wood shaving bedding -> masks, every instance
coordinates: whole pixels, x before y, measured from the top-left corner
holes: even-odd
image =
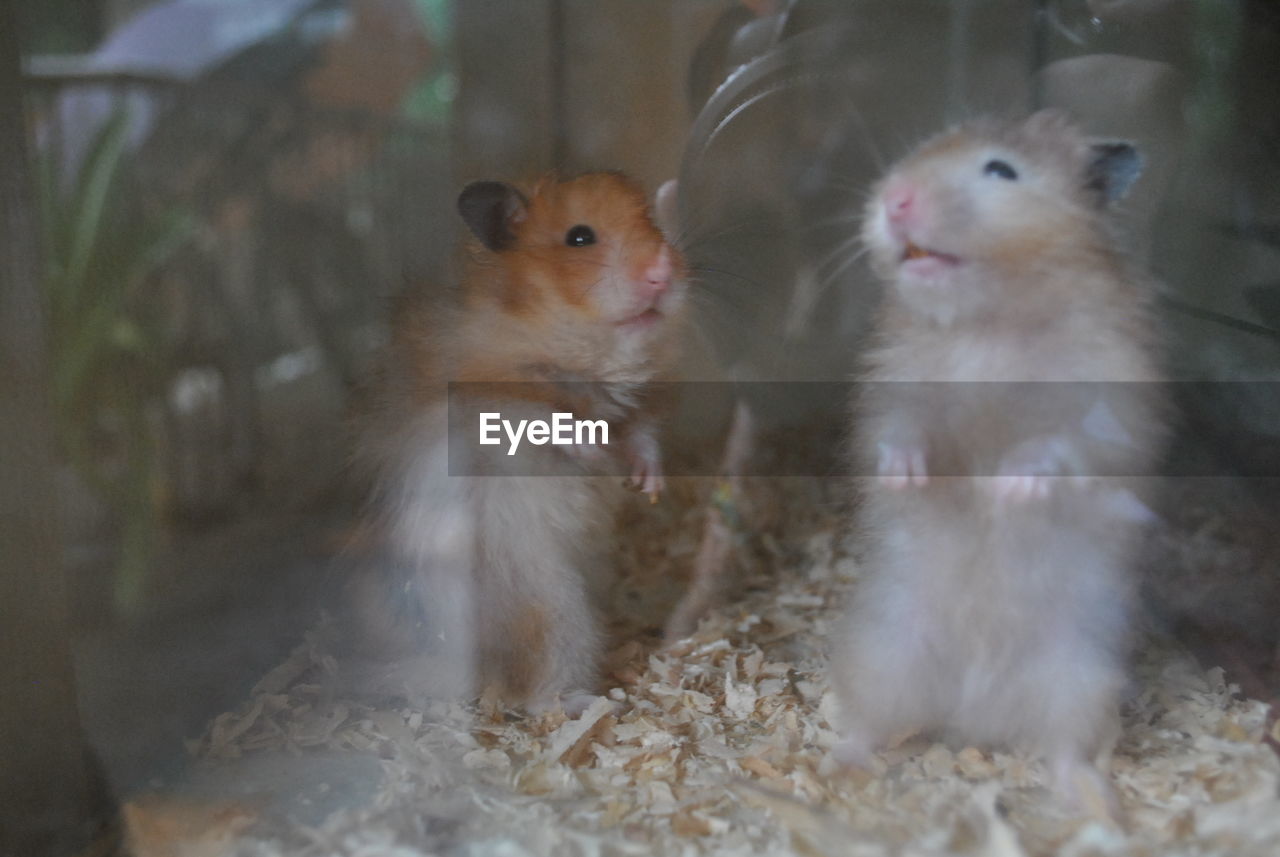
[[[1044,790],[1041,764],[1015,754],[945,746],[911,738],[877,756],[873,772],[838,773],[826,758],[837,737],[829,725],[833,699],[827,687],[822,641],[857,573],[856,561],[840,552],[842,511],[816,480],[749,480],[753,506],[773,522],[771,529],[737,546],[734,599],[707,617],[692,636],[662,651],[651,634],[679,594],[680,566],[693,554],[701,515],[697,489],[676,490],[659,511],[627,521],[622,583],[615,589],[618,647],[609,658],[604,693],[574,720],[558,712],[531,718],[487,704],[430,703],[423,707],[336,697],[330,680],[337,669],[320,630],[259,683],[250,701],[216,719],[192,751],[206,760],[233,760],[249,754],[335,752],[376,755],[383,769],[383,785],[366,805],[343,808],[313,828],[285,818],[259,822],[239,841],[234,853],[264,857],[292,855],[527,857],[534,855],[887,855],[1017,857],[1021,855],[1272,855],[1280,853],[1280,762],[1266,743],[1267,706],[1241,697],[1219,669],[1204,670],[1170,640],[1151,634],[1136,657],[1134,692],[1123,709],[1124,731],[1112,772],[1126,816],[1124,828],[1064,813]]]

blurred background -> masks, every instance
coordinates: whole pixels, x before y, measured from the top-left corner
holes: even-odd
[[[1203,472],[1275,476],[1280,414],[1280,236],[1280,5],[1266,0],[466,0],[10,0],[17,15],[25,121],[26,156],[47,360],[49,483],[56,486],[57,562],[68,580],[48,634],[71,642],[82,726],[114,792],[126,796],[182,776],[188,741],[286,655],[342,589],[342,550],[361,497],[345,477],[347,395],[386,336],[390,298],[408,288],[448,290],[459,233],[453,198],[467,180],[621,168],[650,186],[679,177],[683,245],[695,272],[700,339],[688,377],[737,382],[763,433],[831,422],[840,405],[770,381],[839,380],[851,371],[877,290],[857,258],[857,218],[869,183],[918,139],[970,114],[1065,106],[1094,134],[1135,140],[1148,157],[1147,173],[1130,204],[1134,244],[1166,285],[1160,308],[1171,337],[1175,378],[1234,382],[1187,388],[1178,459]],[[1257,693],[1274,692],[1277,613],[1275,493],[1267,479],[1220,480],[1169,514],[1228,508],[1229,544],[1248,555],[1212,580],[1157,583],[1153,601],[1220,659],[1236,659]],[[697,436],[724,432],[728,413],[699,414],[683,429]]]

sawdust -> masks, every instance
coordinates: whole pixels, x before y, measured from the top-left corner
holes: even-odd
[[[437,702],[422,707],[337,697],[329,680],[337,668],[319,630],[261,682],[246,704],[217,718],[191,750],[204,758],[226,759],[270,751],[301,754],[320,749],[373,755],[381,760],[385,782],[369,805],[340,810],[315,829],[282,820],[249,829],[234,853],[262,856],[335,854],[368,857],[579,855],[1039,855],[1280,854],[1280,762],[1267,744],[1267,706],[1240,696],[1217,669],[1204,670],[1169,640],[1149,633],[1139,652],[1112,775],[1126,816],[1124,829],[1064,812],[1044,789],[1041,764],[1017,755],[910,740],[877,756],[873,772],[838,774],[826,758],[835,742],[822,645],[847,589],[857,583],[857,563],[841,551],[844,512],[818,480],[753,480],[747,488],[772,524],[737,538],[732,596],[686,639],[660,650],[654,632],[677,597],[700,532],[698,490],[674,491],[658,509],[627,512],[622,581],[614,591],[618,646],[609,659],[604,693],[573,721],[558,712],[534,718],[488,706]]]

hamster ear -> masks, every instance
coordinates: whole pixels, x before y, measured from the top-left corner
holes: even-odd
[[[655,224],[670,242],[678,232],[679,221],[678,202],[678,188],[677,181],[672,179],[661,185],[655,194],[654,205]]]
[[[460,194],[457,203],[459,213],[471,231],[487,249],[497,252],[508,248],[516,238],[511,226],[524,220],[527,215],[527,201],[523,194],[513,186],[501,182],[481,181],[468,184]]]
[[[1060,136],[1073,126],[1072,116],[1062,108],[1050,107],[1041,109],[1031,115],[1025,122],[1025,129],[1032,135],[1055,138]]]
[[[1141,174],[1143,167],[1142,156],[1132,144],[1122,142],[1091,143],[1088,154],[1089,160],[1086,173],[1086,189],[1097,192],[1103,205],[1111,204],[1123,198]]]

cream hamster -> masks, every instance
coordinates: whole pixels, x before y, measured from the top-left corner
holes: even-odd
[[[1119,694],[1123,683],[1133,559],[1146,508],[1141,500],[1165,435],[1155,332],[1146,306],[1151,289],[1115,239],[1110,209],[1140,172],[1139,156],[1129,144],[1088,141],[1060,112],[1043,111],[1022,122],[975,121],[932,138],[894,167],[873,192],[862,229],[873,270],[887,285],[854,414],[854,456],[863,497],[855,546],[866,568],[832,648],[832,679],[841,708],[839,758],[855,765],[905,731],[918,730],[961,743],[1020,748],[1046,758],[1058,789],[1088,803],[1111,792],[1098,768],[1117,736]]]
[[[620,173],[592,173],[569,179],[547,178],[524,190],[502,182],[473,182],[462,191],[457,206],[474,239],[456,304],[448,310],[424,301],[410,303],[401,313],[374,389],[359,456],[379,477],[374,509],[384,535],[382,575],[366,578],[354,595],[370,649],[403,665],[390,673],[413,696],[489,694],[536,711],[562,704],[571,710],[595,684],[602,637],[589,590],[603,577],[621,479],[600,476],[609,454],[602,449],[525,445],[516,470],[504,470],[501,459],[477,465],[485,475],[451,475],[448,427],[459,411],[497,411],[505,418],[548,418],[556,410],[570,409],[576,417],[608,418],[636,482],[652,496],[661,488],[661,464],[648,385],[665,377],[677,359],[685,321],[685,270],[682,258],[665,238],[642,188]],[[489,382],[446,399],[448,382]],[[672,183],[659,192],[660,199],[672,199]],[[451,472],[461,472],[455,449]]]

